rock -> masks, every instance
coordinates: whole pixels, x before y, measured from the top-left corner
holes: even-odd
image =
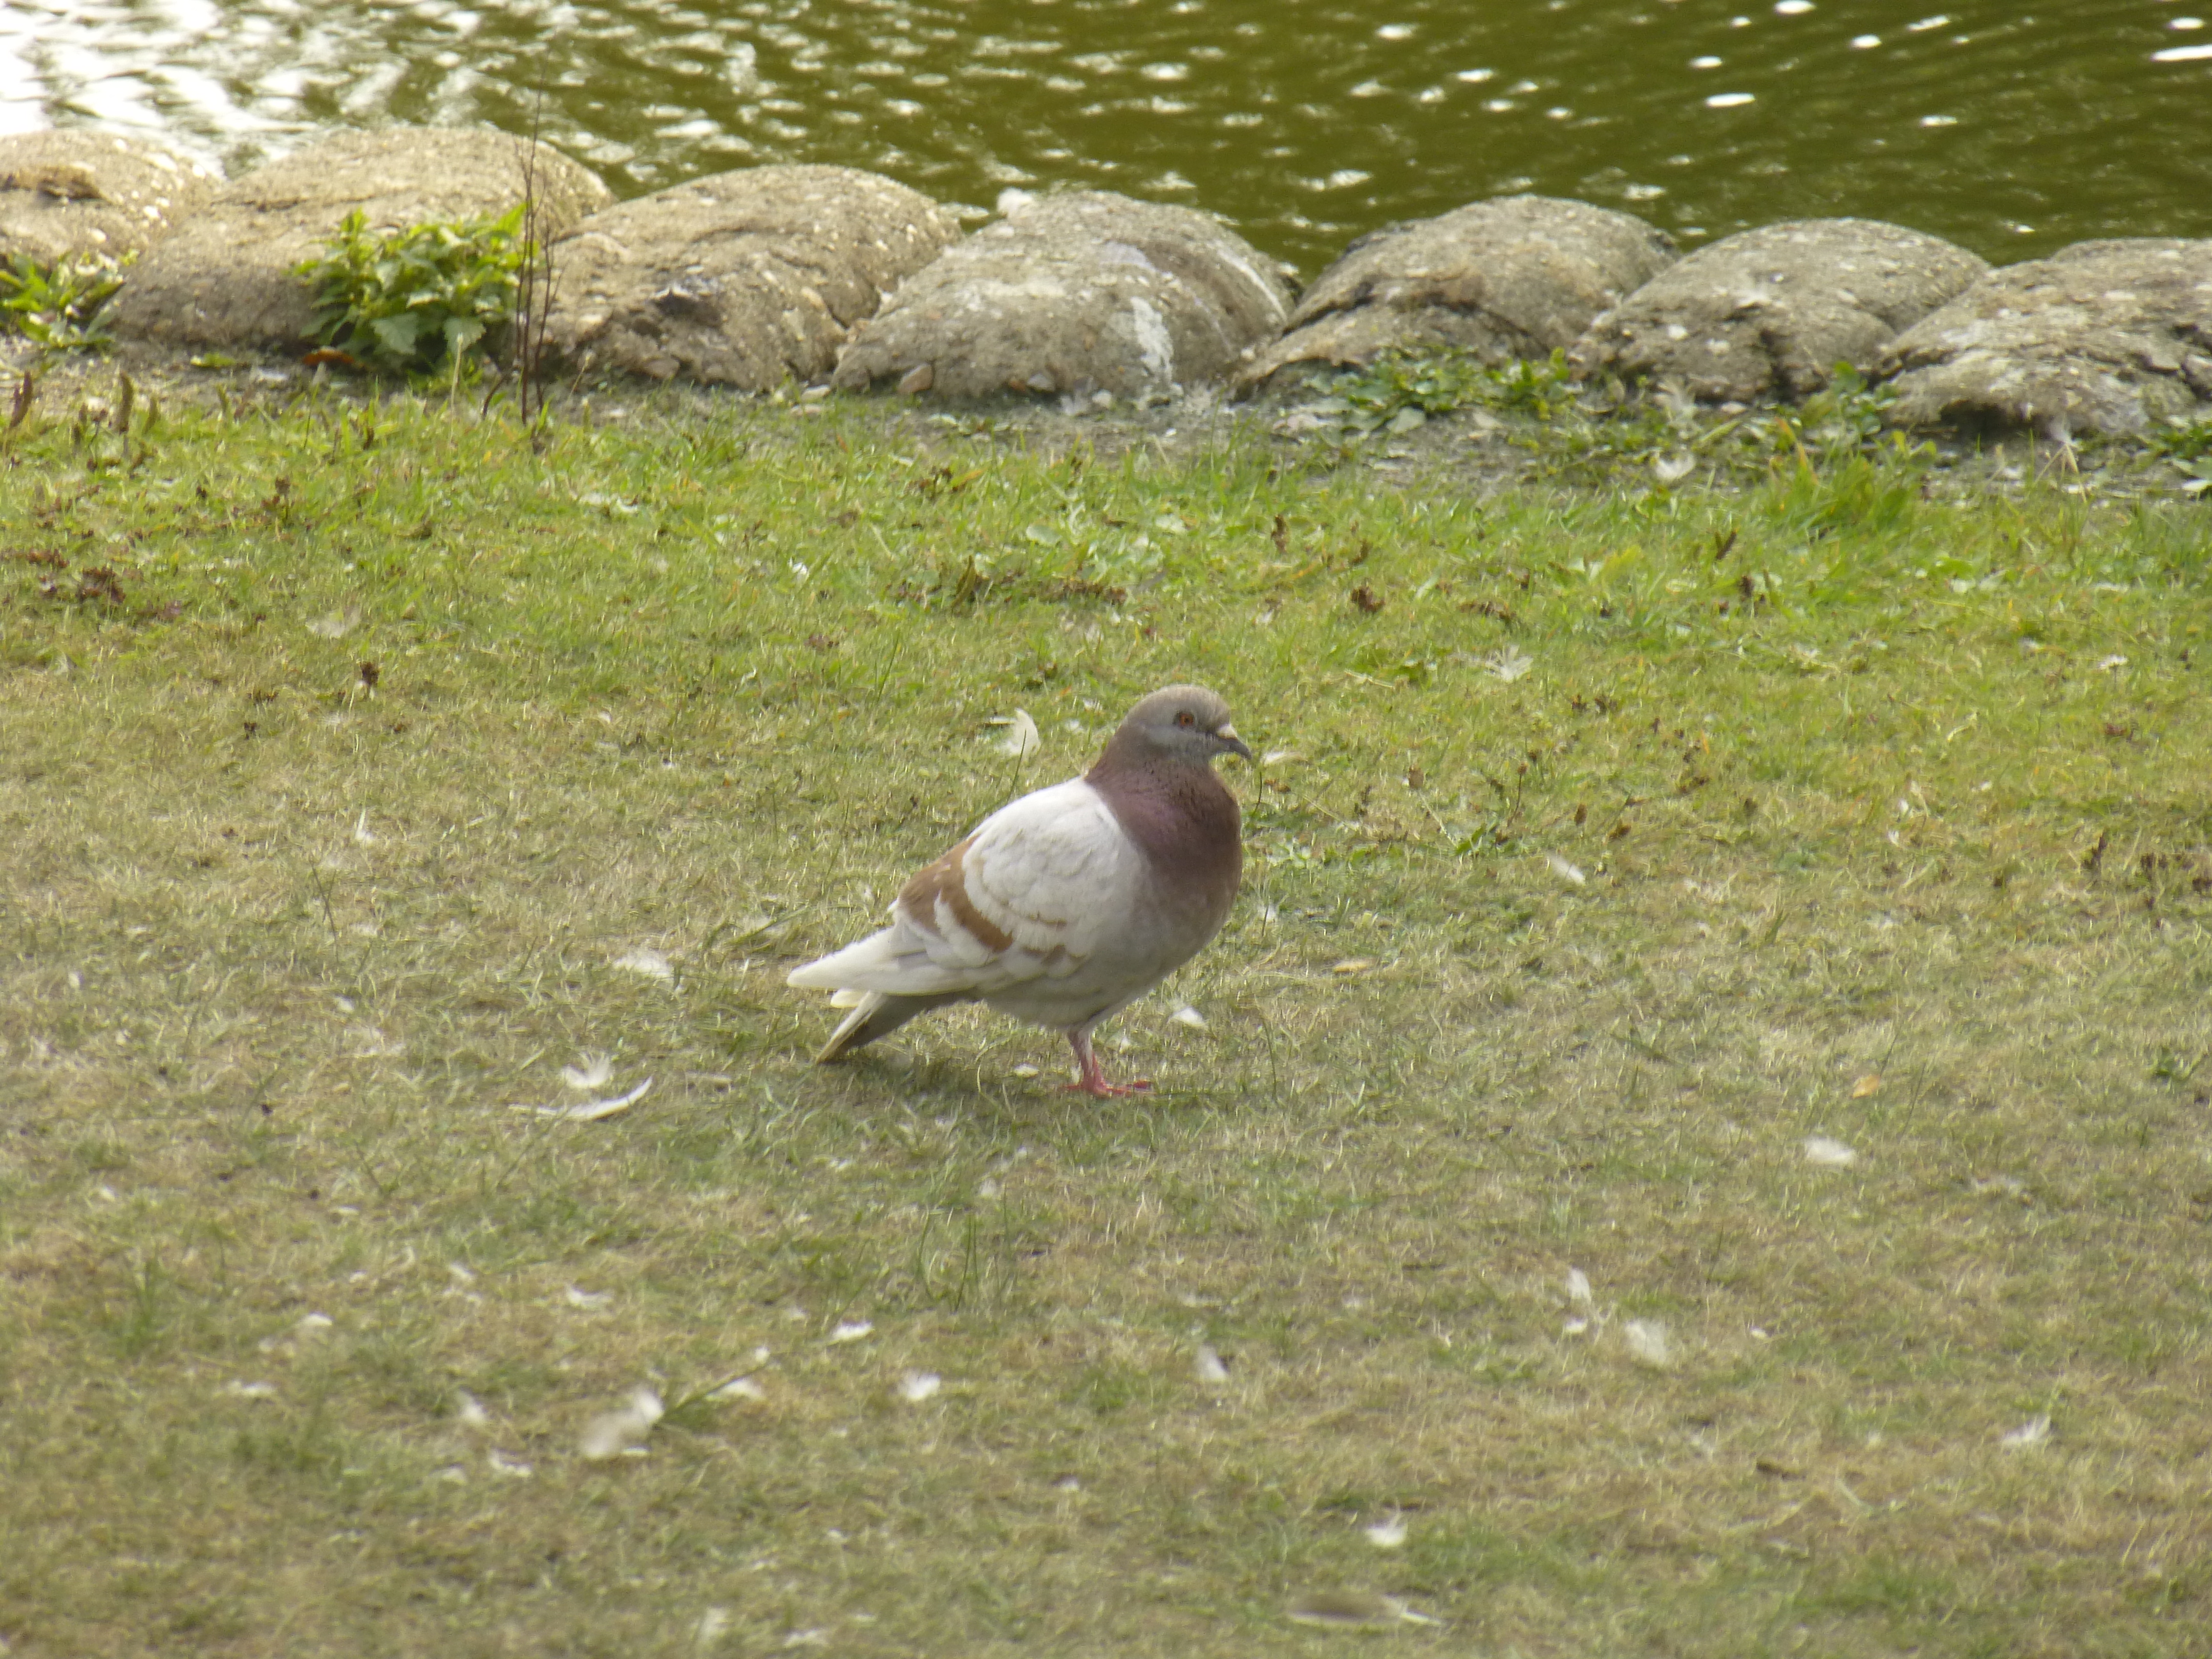
[[[767,166],[697,179],[594,214],[553,245],[556,299],[547,319],[549,356],[661,380],[678,376],[764,392],[794,376],[805,382],[827,376],[854,327],[876,313],[885,295],[957,238],[958,224],[948,212],[913,190],[873,173],[834,166]]]
[[[118,258],[144,251],[205,202],[221,182],[221,173],[211,166],[140,137],[73,129],[55,129],[0,137],[0,263],[25,257],[45,267],[68,255],[102,255]]]
[[[1968,287],[1989,269],[1982,259],[1938,238],[1887,223],[1855,218],[1785,222],[1733,234],[1687,255],[1595,321],[1571,353],[1578,376],[1610,369],[1627,378],[1676,380],[1700,400],[1747,402],[1768,394],[1802,398],[1825,387],[1840,362],[1868,373],[1890,338]]]
[[[1890,417],[1900,425],[1980,428],[2027,427],[2059,436],[2081,432],[2136,434],[2166,416],[2200,415],[2212,402],[2212,240],[2124,239],[2077,243],[2048,258],[1998,269],[1889,343],[1881,358],[1898,394]]]
[[[1100,390],[1133,398],[1217,380],[1228,374],[1245,351],[1283,325],[1290,295],[1270,261],[1212,217],[1188,209],[1144,203],[1107,192],[1071,192],[1012,201],[1006,217],[954,246],[902,288],[844,350],[834,384],[855,390],[885,378],[947,398]]]
[[[313,290],[292,271],[301,260],[314,257],[350,211],[358,207],[377,230],[505,212],[523,199],[526,142],[482,129],[393,128],[334,135],[224,185],[134,266],[106,313],[118,337],[165,344],[246,349],[297,349],[312,337]],[[549,234],[556,234],[612,198],[604,185],[586,170],[542,144],[537,150],[535,186]]]
[[[1288,333],[1258,353],[1237,377],[1241,389],[1249,390],[1297,363],[1364,365],[1389,349],[1465,351],[1492,365],[1542,357],[1573,343],[1597,313],[1653,278],[1676,257],[1671,239],[1634,216],[1575,201],[1520,195],[1475,203],[1432,219],[1389,227],[1357,240],[1315,281],[1291,315]]]

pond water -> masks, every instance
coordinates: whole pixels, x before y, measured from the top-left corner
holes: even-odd
[[[1856,214],[1912,225],[2006,263],[2098,234],[2212,234],[2212,0],[2066,0],[2028,9],[1993,0],[8,0],[0,9],[0,131],[70,124],[155,131],[239,170],[327,129],[399,121],[540,129],[628,197],[730,167],[773,161],[832,161],[880,171],[945,201],[987,210],[1005,187],[1095,186],[1209,209],[1310,278],[1356,234],[1498,193],[1530,190],[1630,209],[1690,243],[1784,217]]]

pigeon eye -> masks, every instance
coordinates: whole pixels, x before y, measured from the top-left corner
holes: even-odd
[[[1181,726],[1188,727],[1194,725],[1194,715],[1190,712],[1187,710],[1177,713],[1176,722]]]

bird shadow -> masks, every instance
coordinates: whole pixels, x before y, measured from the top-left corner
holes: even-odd
[[[1145,1131],[1171,1115],[1177,1091],[1164,1088],[1104,1101],[1072,1088],[1072,1068],[1042,1067],[1033,1076],[1018,1076],[1006,1050],[994,1048],[957,1056],[887,1047],[866,1049],[818,1070],[842,1075],[846,1111],[865,1111],[871,1102],[908,1114],[923,1110],[954,1113],[981,1128],[1000,1132],[1033,1133],[1076,1127],[1094,1134],[1103,1127]]]

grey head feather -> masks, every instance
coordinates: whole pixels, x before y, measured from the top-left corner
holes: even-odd
[[[1121,722],[1089,775],[1092,783],[1107,788],[1115,774],[1151,771],[1179,766],[1205,767],[1218,755],[1234,754],[1251,761],[1253,754],[1234,729],[1226,702],[1216,693],[1201,686],[1178,684],[1158,690],[1140,699]]]

